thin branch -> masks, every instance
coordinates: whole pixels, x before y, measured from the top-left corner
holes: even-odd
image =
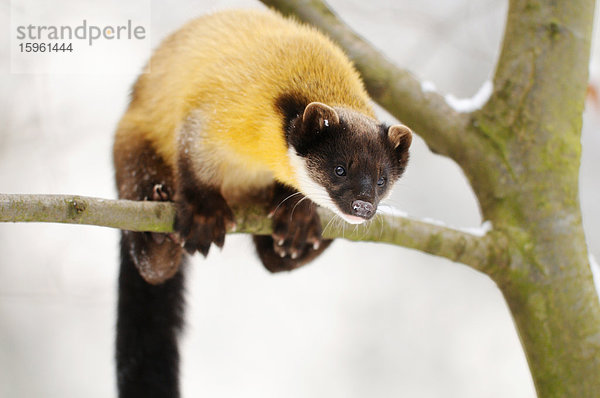
[[[411,73],[396,66],[379,51],[353,31],[350,27],[340,20],[326,4],[320,0],[260,0],[266,5],[274,8],[286,15],[291,15],[318,28],[329,36],[343,48],[361,74],[370,96],[389,112],[416,131],[426,142],[432,151],[451,158],[461,164],[462,148],[481,138],[477,134],[466,128],[470,120],[470,114],[459,113],[449,106],[443,97],[436,92],[423,90],[422,85]]]
[[[170,203],[103,199],[72,195],[45,195],[23,194],[0,194],[0,222],[45,222],[94,225],[136,231],[171,232],[176,208]]]
[[[347,227],[332,218],[337,217],[327,210],[319,208],[325,238],[343,238],[351,240],[389,243],[447,258],[453,261],[460,262],[487,273],[499,265],[506,263],[502,242],[493,232],[482,236],[427,222],[385,214],[367,225]],[[113,200],[67,195],[34,195],[0,194],[0,222],[50,222],[95,225],[135,231],[172,232],[175,215],[175,206],[168,202]],[[266,215],[266,210],[258,207],[233,208],[236,218],[237,228],[235,232],[255,234],[270,234],[272,230],[271,221]]]

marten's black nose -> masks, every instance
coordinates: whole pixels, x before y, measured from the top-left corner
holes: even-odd
[[[356,215],[365,219],[369,219],[374,215],[375,209],[372,203],[360,200],[355,200],[352,204],[352,208],[355,216]]]

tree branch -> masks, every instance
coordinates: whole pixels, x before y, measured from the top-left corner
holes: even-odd
[[[345,223],[334,220],[334,215],[327,210],[319,208],[325,238],[343,238],[356,241],[367,241],[388,243],[425,252],[465,264],[489,274],[496,266],[507,263],[506,252],[502,247],[502,240],[492,231],[482,236],[436,224],[399,216],[381,215],[369,224],[349,228]],[[0,194],[0,222],[48,222],[95,225],[135,231],[172,232],[175,215],[175,206],[168,202],[112,200],[70,195],[36,195]],[[267,216],[265,209],[258,207],[233,208],[236,218],[237,227],[235,232],[255,234],[270,234],[272,230],[271,221]]]
[[[44,222],[95,225],[134,231],[171,232],[175,214],[175,208],[171,203],[104,199],[73,195],[44,195],[22,194],[0,194],[0,222]]]
[[[449,106],[443,97],[434,91],[424,91],[421,83],[409,72],[394,65],[380,52],[353,31],[350,27],[340,20],[326,4],[320,0],[260,0],[266,5],[274,8],[286,15],[293,15],[303,21],[315,26],[325,33],[341,46],[352,60],[361,74],[366,87],[372,98],[394,116],[414,129],[426,142],[433,152],[452,158],[460,164],[464,147],[469,145],[480,138],[475,132],[466,128],[470,120],[470,114],[459,113]]]

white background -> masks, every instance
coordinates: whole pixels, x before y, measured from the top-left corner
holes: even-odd
[[[498,288],[486,277],[458,264],[394,246],[338,241],[317,261],[296,273],[269,275],[256,259],[248,236],[228,236],[224,251],[213,250],[206,261],[196,256],[188,270],[186,331],[183,338],[183,397],[456,397],[465,398],[534,397],[533,386],[513,323]],[[116,395],[113,359],[117,264],[117,231],[95,227],[31,224],[0,224],[0,397],[110,397]],[[6,28],[0,40],[0,191],[8,193],[69,193],[109,198],[115,197],[111,156],[112,135],[136,75],[130,74],[10,74],[9,33]],[[352,26],[398,64],[411,70],[420,78],[434,82],[439,91],[470,98],[492,74],[502,34],[506,5],[505,0],[349,1],[334,0],[329,3]],[[477,227],[481,221],[474,196],[457,166],[448,160],[429,153],[420,139],[416,140],[406,178],[400,181],[389,203],[413,215],[438,219],[455,226]],[[596,257],[600,257],[600,193],[597,176],[600,148],[598,111],[590,101],[584,123],[581,195],[587,238]],[[261,7],[256,1],[153,1],[150,31],[153,46],[191,17],[228,6]],[[139,71],[147,59],[134,53],[121,60],[129,68]],[[10,27],[9,4],[0,4],[1,26]],[[598,46],[596,42],[591,78],[599,78]],[[381,119],[392,122],[390,115],[380,112]],[[57,1],[56,13],[65,12]],[[88,1],[90,11],[99,4]]]

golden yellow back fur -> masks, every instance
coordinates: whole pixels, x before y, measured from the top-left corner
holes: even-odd
[[[373,116],[368,97],[359,76],[342,51],[327,38],[314,29],[283,17],[271,11],[226,11],[212,14],[195,19],[167,38],[155,52],[144,72],[135,84],[131,103],[118,128],[115,146],[124,145],[131,140],[147,139],[168,165],[175,167],[179,132],[191,118],[195,118],[194,127],[201,130],[202,143],[191,143],[205,147],[197,150],[205,155],[214,149],[215,156],[225,157],[248,170],[268,171],[281,182],[295,185],[295,180],[287,158],[287,149],[283,132],[283,117],[275,108],[275,101],[281,94],[296,93],[312,101],[318,101],[333,106],[343,106]],[[221,163],[227,163],[228,159],[221,159]]]

